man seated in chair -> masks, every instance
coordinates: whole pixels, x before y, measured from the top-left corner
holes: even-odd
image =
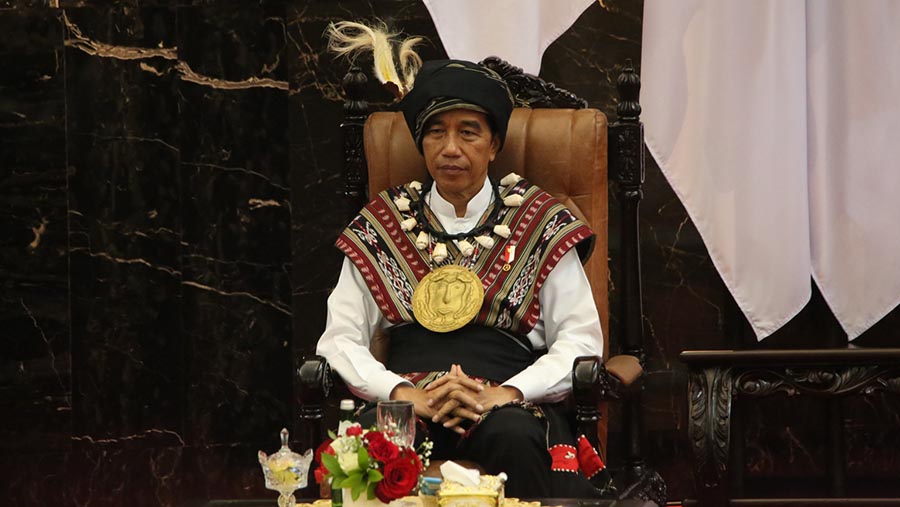
[[[588,497],[600,494],[577,470],[577,452],[568,422],[558,403],[570,393],[572,361],[580,355],[602,356],[602,334],[598,314],[577,250],[588,252],[594,233],[553,197],[512,173],[498,182],[488,178],[488,166],[503,146],[514,101],[505,82],[494,72],[471,62],[447,60],[426,62],[400,106],[432,181],[413,182],[381,192],[345,229],[336,244],[346,255],[336,288],[328,300],[328,321],[317,348],[358,397],[368,400],[411,400],[434,445],[432,459],[474,460],[489,473],[508,473],[507,495],[530,498],[557,496]],[[371,337],[380,329],[389,330],[390,358],[382,365],[369,351]]]

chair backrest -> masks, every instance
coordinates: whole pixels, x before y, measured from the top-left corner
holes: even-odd
[[[490,175],[499,178],[510,172],[515,172],[552,194],[592,228],[597,237],[593,253],[584,266],[601,319],[604,336],[608,337],[608,277],[607,232],[608,220],[607,177],[607,120],[603,113],[594,109],[539,109],[515,108],[510,120],[504,147],[489,169]],[[423,157],[417,150],[401,113],[379,112],[369,116],[364,128],[364,138],[370,196],[387,188],[413,180],[423,181],[428,177]],[[608,338],[604,342],[604,358],[608,355]]]

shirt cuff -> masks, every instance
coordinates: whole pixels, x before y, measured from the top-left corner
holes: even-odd
[[[559,401],[565,398],[567,392],[557,393],[547,390],[546,382],[536,381],[529,381],[526,375],[518,374],[500,385],[513,387],[517,389],[523,394],[524,400],[534,403],[552,402]]]
[[[374,396],[374,401],[386,400],[390,400],[390,394],[397,385],[402,384],[413,386],[413,384],[407,380],[393,372],[386,370],[374,376],[369,383],[371,387],[370,395]]]

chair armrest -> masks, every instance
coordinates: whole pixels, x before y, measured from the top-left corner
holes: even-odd
[[[636,356],[620,355],[611,358],[604,364],[598,356],[583,356],[576,358],[573,367],[573,392],[576,404],[585,406],[605,401],[621,399],[639,387],[639,380],[644,372]]]
[[[296,401],[299,408],[298,419],[304,437],[308,444],[315,448],[324,436],[324,424],[326,402],[331,390],[332,381],[329,367],[326,360],[320,356],[308,356],[302,360],[300,367],[295,370],[297,388]]]
[[[616,377],[623,387],[627,388],[635,383],[643,374],[643,369],[637,357],[623,354],[609,358],[605,364],[606,369],[608,373]]]
[[[301,365],[297,370],[297,377],[299,384],[298,396],[301,406],[308,404],[316,404],[323,405],[330,392],[333,382],[331,371],[325,358],[321,356],[312,356],[304,359]]]

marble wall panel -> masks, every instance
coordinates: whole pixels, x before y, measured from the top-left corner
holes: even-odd
[[[66,10],[63,17],[66,27],[67,111],[72,309],[72,343],[75,374],[76,433],[95,437],[120,437],[155,429],[179,430],[181,404],[182,344],[178,338],[180,295],[180,204],[177,185],[178,151],[174,146],[176,119],[175,82],[170,74],[146,70],[153,65],[164,68],[166,57],[143,59],[136,48],[171,48],[174,32],[174,10],[148,9],[139,11],[81,8]]]
[[[175,11],[167,8],[116,8],[83,6],[64,10],[62,18],[66,32],[67,157],[69,168],[69,227],[74,426],[71,450],[66,457],[68,499],[72,504],[117,505],[127,498],[137,505],[150,505],[162,501],[171,505],[179,489],[184,405],[184,346],[179,334],[181,326],[181,200],[178,173],[179,166],[177,81],[173,72],[175,25]]]
[[[181,70],[180,109],[182,123],[180,180],[183,194],[184,338],[188,345],[187,367],[190,373],[187,397],[188,442],[198,446],[256,444],[289,424],[292,375],[290,285],[290,216],[287,61],[283,7],[263,5],[179,7],[178,45]],[[202,474],[195,459],[188,474]]]
[[[215,499],[270,499],[274,506],[278,493],[265,489],[260,466],[257,460],[257,453],[259,449],[268,453],[276,451],[280,446],[276,432],[268,435],[268,439],[254,445],[236,443],[226,444],[214,444],[188,448],[185,457],[186,465],[183,470],[184,485],[182,493],[182,502],[173,505],[202,505],[204,500]]]
[[[0,30],[8,34],[11,43],[0,46],[0,66],[4,69],[0,79],[0,203],[0,325],[6,332],[0,352],[3,385],[8,387],[0,397],[12,412],[30,410],[17,402],[28,400],[38,402],[42,393],[31,390],[32,385],[44,385],[54,399],[42,409],[31,407],[53,420],[52,413],[67,417],[70,375],[68,365],[68,264],[66,229],[66,189],[64,77],[62,63],[62,29],[56,13],[32,11],[22,14],[0,12]],[[23,416],[23,428],[41,424],[42,417]]]
[[[58,485],[44,485],[51,491],[57,486],[60,490],[55,499],[63,505],[134,506],[174,506],[182,504],[184,442],[176,432],[162,431],[154,431],[119,439],[90,440],[83,437],[75,441],[72,452],[65,458],[69,473]]]
[[[0,492],[3,496],[4,505],[15,506],[36,506],[59,502],[63,499],[71,498],[72,490],[68,464],[70,453],[61,451],[40,451],[33,449],[27,452],[0,453],[0,471],[5,479],[0,485]]]
[[[0,93],[0,415],[0,496],[6,504],[38,505],[59,497],[49,489],[65,476],[64,460],[72,432],[71,357],[69,342],[69,284],[68,279],[65,105],[62,25],[57,12],[28,9],[16,12],[0,10]]]
[[[900,468],[900,399],[896,396],[880,394],[862,398],[846,400],[842,405],[844,417],[844,435],[847,452],[846,466],[848,476],[855,478],[864,477],[887,479],[895,476],[894,472]]]

